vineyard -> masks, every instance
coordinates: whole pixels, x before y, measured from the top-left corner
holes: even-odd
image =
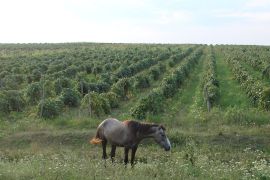
[[[33,111],[37,117],[46,118],[53,118],[60,115],[69,109],[76,107],[82,111],[87,110],[90,116],[99,116],[110,113],[119,107],[120,102],[124,103],[135,97],[140,96],[140,92],[147,91],[129,110],[132,117],[145,120],[148,114],[156,114],[164,109],[166,99],[171,98],[181,89],[182,85],[197,64],[203,54],[207,55],[201,80],[202,94],[208,111],[214,106],[219,107],[219,81],[216,76],[215,53],[221,53],[243,91],[249,98],[252,106],[266,111],[270,110],[270,55],[269,48],[262,47],[228,46],[209,47],[201,45],[121,45],[79,44],[75,45],[67,44],[63,45],[39,45],[35,46],[27,45],[1,45],[0,106],[1,113],[8,114],[14,111],[19,112]],[[157,83],[157,87],[152,86]],[[238,105],[232,103],[231,106]]]
[[[31,47],[24,49],[20,49],[20,47],[3,47],[1,61],[3,65],[1,67],[1,96],[0,109],[2,113],[8,114],[13,111],[20,112],[31,110],[38,116],[42,118],[53,118],[64,112],[64,109],[76,107],[89,110],[89,115],[99,116],[103,114],[109,114],[113,109],[118,107],[120,101],[128,101],[130,97],[137,93],[143,89],[150,89],[154,81],[158,81],[165,72],[172,70],[183,60],[183,65],[179,66],[178,70],[174,70],[173,75],[168,75],[162,82],[162,86],[154,98],[158,98],[162,96],[165,98],[171,97],[177,90],[177,88],[184,79],[192,65],[193,61],[197,61],[201,53],[201,49],[196,46],[177,46],[169,45],[164,47],[159,45],[152,46],[148,45],[143,46],[133,45],[128,46],[124,45],[111,46],[109,45],[82,45],[76,47],[66,45],[66,48],[52,50],[45,46],[37,49]],[[142,109],[139,113],[156,112],[159,107],[152,106],[147,109]],[[150,100],[147,104],[141,102],[141,106],[150,106]],[[133,113],[135,117],[144,118],[142,117]],[[134,111],[140,111],[136,107]],[[149,97],[153,96],[151,91]],[[172,76],[175,74],[179,77]]]
[[[19,160],[27,156],[37,159],[41,158],[33,155],[36,151],[46,153],[39,149],[42,143],[35,139],[35,134],[23,136],[24,140],[18,141],[16,133],[35,132],[39,138],[45,131],[56,131],[53,137],[58,136],[66,138],[65,133],[76,131],[68,135],[68,140],[75,140],[76,146],[83,147],[81,155],[88,160],[95,159],[91,165],[87,160],[80,163],[93,168],[102,166],[98,161],[98,148],[93,150],[93,155],[87,155],[87,138],[94,133],[93,129],[105,118],[133,119],[165,124],[175,149],[171,156],[170,161],[166,161],[166,155],[162,155],[165,164],[174,167],[179,160],[181,168],[171,169],[171,179],[180,176],[184,178],[192,176],[204,179],[221,177],[232,179],[241,177],[266,179],[270,177],[270,141],[269,127],[270,119],[270,47],[264,46],[203,45],[143,44],[108,44],[86,43],[68,43],[66,44],[0,44],[0,143],[6,150],[0,149],[0,169],[7,170],[0,173],[0,178],[11,175],[8,171],[15,165],[10,164],[15,158],[18,163],[18,169],[22,168],[18,176],[24,172]],[[162,170],[158,161],[152,166],[144,166],[148,160],[140,159],[138,163],[142,166],[141,172],[146,174],[149,169],[149,178],[162,178],[155,169]],[[30,148],[30,155],[24,151],[19,153],[9,149],[20,147]],[[34,171],[27,174],[25,178],[33,176],[45,175],[39,172]],[[81,167],[84,175],[88,176],[94,170],[88,171],[88,167]],[[77,177],[79,172],[69,170],[71,179]],[[61,154],[59,147],[54,144],[57,140],[52,139],[54,150]],[[114,168],[122,168],[119,164],[115,167],[109,167],[109,172],[114,172]],[[65,179],[65,172],[58,170],[59,176]],[[53,172],[45,174],[50,179],[55,177]],[[76,159],[81,154],[76,152],[70,156]],[[139,171],[128,172],[139,177]],[[94,174],[99,178],[103,172],[99,171]],[[155,145],[146,148],[156,151]],[[228,167],[230,171],[217,171]],[[150,159],[155,159],[159,154],[154,154]],[[31,168],[31,160],[25,160]],[[259,163],[261,169],[257,168],[255,161]],[[248,158],[243,163],[240,157]],[[227,150],[236,156],[226,154]],[[119,176],[126,176],[121,170]],[[208,173],[203,170],[211,168]],[[254,138],[250,143],[251,136],[250,132]],[[49,151],[49,157],[54,155]],[[213,154],[218,160],[212,158]],[[67,142],[68,146],[74,145]],[[88,129],[92,130],[89,135]],[[147,149],[143,153],[147,154]],[[219,155],[216,151],[221,151]]]

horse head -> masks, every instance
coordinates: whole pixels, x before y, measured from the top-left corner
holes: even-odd
[[[164,126],[160,125],[159,126],[151,127],[155,129],[154,130],[153,137],[157,144],[158,143],[163,149],[164,147],[165,151],[169,151],[171,149],[171,145],[170,142],[165,133],[165,129]]]

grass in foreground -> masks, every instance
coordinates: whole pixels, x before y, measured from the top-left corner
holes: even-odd
[[[250,136],[240,132],[236,134],[224,131],[221,134],[214,130],[210,133],[204,132],[202,133],[182,130],[182,129],[169,129],[168,134],[172,142],[173,148],[171,152],[166,152],[151,141],[140,145],[136,157],[137,163],[133,169],[129,165],[126,169],[123,164],[123,148],[117,148],[116,163],[112,164],[109,159],[106,162],[101,159],[101,147],[87,144],[87,139],[93,135],[95,131],[85,132],[75,131],[57,132],[27,133],[12,135],[5,138],[1,139],[0,158],[0,179],[96,179],[270,179],[270,136],[266,134],[270,127],[261,129],[261,135]]]

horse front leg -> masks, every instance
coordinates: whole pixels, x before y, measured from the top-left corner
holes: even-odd
[[[103,155],[102,158],[105,159],[107,158],[106,148],[107,142],[108,141],[104,139],[102,142],[103,151]]]
[[[111,147],[111,156],[112,164],[114,161],[115,155],[116,147],[117,146],[113,145]]]
[[[125,155],[124,162],[126,166],[128,163],[128,158],[129,148],[125,147]]]
[[[136,146],[132,148],[131,162],[131,165],[133,168],[135,156],[138,146]]]

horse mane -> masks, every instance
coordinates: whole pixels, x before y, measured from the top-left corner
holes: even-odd
[[[136,121],[131,120],[128,120],[124,121],[124,125],[125,123],[131,130],[135,135],[137,132],[145,134],[149,134],[152,133],[151,130],[152,127],[159,127],[163,129],[165,132],[165,127],[162,125],[157,124],[153,123],[143,123]]]

